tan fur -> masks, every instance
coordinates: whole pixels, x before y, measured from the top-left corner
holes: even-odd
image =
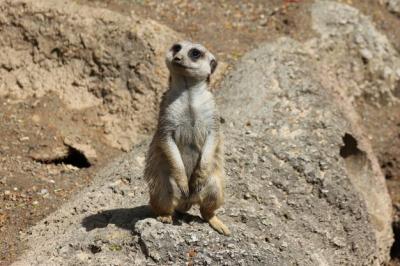
[[[208,89],[208,80],[216,66],[216,61],[213,55],[201,45],[188,42],[180,42],[172,47],[167,53],[166,62],[171,74],[170,87],[164,95],[160,107],[158,126],[148,151],[144,175],[149,187],[150,199],[150,205],[160,221],[171,224],[174,211],[186,212],[195,204],[200,205],[200,211],[203,218],[218,232],[225,235],[230,235],[229,229],[216,217],[215,212],[223,203],[224,197],[224,167],[222,135],[219,128],[219,118],[213,96]],[[195,58],[196,53],[194,49],[201,52],[201,57]]]

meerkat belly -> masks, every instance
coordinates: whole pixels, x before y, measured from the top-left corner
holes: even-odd
[[[200,121],[190,121],[182,124],[177,127],[174,133],[174,137],[181,154],[182,159],[185,166],[186,174],[190,178],[197,165],[201,155],[202,148],[206,139],[208,130],[206,125]]]
[[[190,92],[186,91],[170,106],[171,121],[175,121],[174,129],[174,138],[180,152],[188,178],[190,178],[197,165],[200,158],[203,147],[209,131],[213,123],[214,103],[211,98],[211,94],[207,92],[199,92],[190,94]]]

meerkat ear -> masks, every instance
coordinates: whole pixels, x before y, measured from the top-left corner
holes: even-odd
[[[218,64],[216,60],[214,59],[213,58],[210,62],[211,74],[214,73],[215,70]]]

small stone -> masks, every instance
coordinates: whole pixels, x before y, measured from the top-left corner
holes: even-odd
[[[363,58],[369,61],[370,60],[374,57],[373,56],[370,50],[366,49],[361,49],[360,53]]]
[[[48,190],[46,189],[41,189],[40,192],[36,193],[39,195],[43,195],[48,194]]]
[[[345,240],[338,237],[334,237],[332,241],[333,241],[334,244],[339,247],[343,247],[347,244],[345,244]]]
[[[197,236],[195,235],[191,235],[191,242],[197,242],[198,240]]]

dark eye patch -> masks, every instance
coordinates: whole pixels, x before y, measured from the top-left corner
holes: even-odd
[[[192,61],[196,61],[204,55],[204,53],[200,50],[196,48],[191,48],[193,49],[190,49],[188,53],[188,57],[192,59]]]
[[[170,50],[172,51],[174,55],[179,52],[182,48],[183,47],[179,44],[174,44],[171,48]]]

